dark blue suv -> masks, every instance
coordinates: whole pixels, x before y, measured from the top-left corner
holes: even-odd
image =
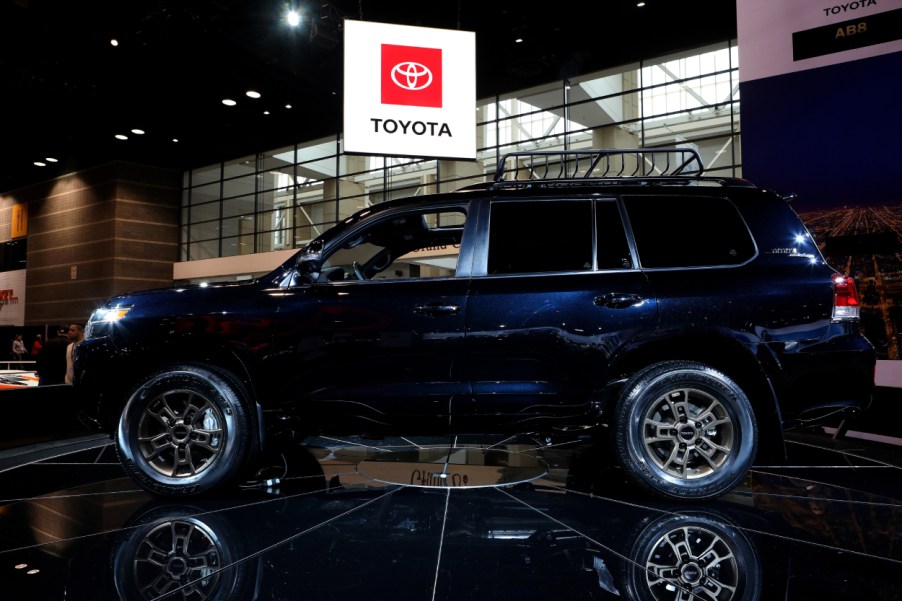
[[[707,499],[730,491],[746,477],[757,453],[781,452],[783,429],[866,408],[874,387],[875,350],[859,331],[859,299],[854,282],[825,263],[817,246],[785,198],[740,179],[704,176],[698,154],[684,148],[516,153],[502,158],[493,181],[454,192],[387,202],[360,211],[323,234],[266,277],[254,281],[136,292],[112,298],[92,315],[77,354],[77,388],[85,416],[114,436],[124,468],[148,490],[165,495],[197,495],[236,481],[278,428],[308,435],[320,433],[397,434],[606,432],[621,466],[633,480],[661,497]]]

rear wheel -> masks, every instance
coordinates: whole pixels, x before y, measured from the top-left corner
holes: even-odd
[[[253,428],[242,389],[225,374],[197,365],[175,365],[160,371],[141,384],[130,397],[120,418],[116,436],[116,446],[123,468],[145,488],[153,493],[170,496],[181,496],[202,494],[234,481],[249,459],[253,446]]]
[[[742,389],[722,372],[700,363],[685,361],[668,361],[653,365],[635,374],[627,384],[615,410],[614,421],[614,448],[623,469],[637,483],[660,496],[678,499],[708,499],[729,492],[748,475],[757,447],[757,426],[752,406]]]

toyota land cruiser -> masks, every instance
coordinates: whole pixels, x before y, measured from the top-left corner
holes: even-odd
[[[324,233],[268,275],[253,281],[136,292],[112,298],[92,314],[77,353],[77,388],[86,415],[113,436],[125,470],[152,493],[174,495],[200,494],[236,481],[276,427],[304,433],[552,432],[606,426],[617,459],[628,476],[657,496],[704,500],[730,491],[746,478],[758,451],[780,449],[785,427],[867,407],[874,387],[875,350],[859,330],[859,299],[854,280],[830,267],[786,198],[741,179],[705,176],[699,154],[686,148],[512,153],[501,158],[493,181],[452,192],[386,202],[365,208]]]

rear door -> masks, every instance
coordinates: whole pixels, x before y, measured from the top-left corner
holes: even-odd
[[[656,303],[625,236],[621,211],[615,199],[583,199],[497,200],[490,202],[488,223],[480,228],[487,233],[486,243],[475,256],[467,312],[465,353],[457,365],[462,379],[470,380],[473,394],[453,405],[455,425],[502,423],[507,427],[520,428],[581,420],[590,408],[589,404],[607,376],[604,369],[611,355],[628,342],[655,328],[657,321]]]

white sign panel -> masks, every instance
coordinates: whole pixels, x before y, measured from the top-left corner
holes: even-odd
[[[26,269],[4,272],[0,272],[0,325],[24,326]]]
[[[741,59],[740,80],[745,81],[811,69],[895,52],[902,51],[902,0],[749,0],[737,0],[737,25],[739,50]]]
[[[344,24],[344,152],[401,156],[476,159],[475,56],[475,34],[471,32],[348,20]]]

